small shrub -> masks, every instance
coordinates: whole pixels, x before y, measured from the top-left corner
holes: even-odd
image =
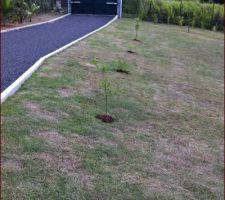
[[[94,57],[91,62],[91,64],[95,65],[97,68],[98,60],[96,57]]]
[[[183,26],[184,20],[185,19],[181,16],[178,16],[177,19],[177,23],[179,26]]]
[[[26,3],[25,2],[26,6],[26,9],[27,15],[29,19],[30,22],[32,22],[32,17],[40,8],[40,6],[38,6],[34,3],[33,3],[30,5]]]
[[[23,23],[23,21],[27,15],[27,5],[25,1],[23,0],[16,0],[14,4],[14,11],[16,16],[17,14],[19,22],[22,23]]]
[[[109,65],[108,64],[104,64],[98,65],[97,63],[96,67],[97,65],[98,70],[102,72],[103,77],[104,79],[105,74],[110,71]]]
[[[128,74],[129,72],[129,64],[121,60],[118,60],[114,65],[114,69],[115,71]]]

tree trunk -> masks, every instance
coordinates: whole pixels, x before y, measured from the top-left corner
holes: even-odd
[[[19,21],[22,25],[23,21],[23,17],[21,15],[19,18]]]

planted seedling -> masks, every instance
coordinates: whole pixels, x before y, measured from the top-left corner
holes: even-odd
[[[115,67],[115,71],[122,73],[129,74],[129,65],[125,62],[121,60],[120,59],[117,63],[116,61]]]
[[[108,113],[108,102],[109,96],[112,96],[114,94],[113,89],[110,82],[109,81],[106,75],[106,74],[109,70],[109,66],[107,64],[103,64],[98,68],[102,73],[103,78],[102,79],[100,83],[100,88],[103,90],[102,95],[104,96],[105,108],[105,114],[97,115],[96,118],[101,120],[103,122],[107,123],[111,123],[115,121],[115,119],[111,116]]]
[[[184,19],[183,16],[178,16],[177,18],[177,22],[179,26],[183,26]]]
[[[194,20],[194,15],[189,13],[187,17],[187,23],[188,27],[187,31],[189,34],[192,26],[193,26]]]
[[[141,42],[140,41],[138,38],[138,35],[140,27],[140,20],[141,19],[137,18],[135,20],[135,39],[133,40]]]
[[[128,48],[127,52],[132,54],[136,54],[137,53],[133,51],[133,47],[130,43],[128,46]]]
[[[91,64],[95,65],[97,68],[98,63],[98,59],[95,57],[94,57],[91,62]]]

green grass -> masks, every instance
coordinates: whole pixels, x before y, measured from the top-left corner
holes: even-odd
[[[107,28],[46,61],[42,66],[22,87],[17,93],[2,104],[3,176],[3,199],[101,199],[107,200],[156,199],[160,200],[215,199],[223,199],[223,134],[224,126],[223,122],[224,96],[223,73],[223,34],[204,30],[194,29],[188,34],[186,28],[164,25],[159,25],[143,22],[139,34],[140,43],[133,41],[135,35],[134,26],[135,22],[130,19],[123,19],[117,21]],[[107,74],[109,81],[119,92],[109,98],[109,114],[116,118],[116,122],[109,124],[104,124],[94,116],[104,113],[104,101],[99,84],[102,78],[102,74],[93,64],[93,58],[98,60],[99,65],[108,64],[111,70]],[[129,43],[137,54],[131,54],[127,53]],[[116,69],[130,70],[129,74],[117,73]]]

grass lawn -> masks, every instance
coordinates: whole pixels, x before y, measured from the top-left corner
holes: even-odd
[[[139,36],[140,42],[132,41],[135,35],[134,28],[135,22],[129,19],[117,20],[117,21],[107,28],[46,61],[40,69],[24,85],[16,94],[5,102],[2,107],[2,141],[3,145],[2,158],[3,199],[10,199],[81,200],[85,199],[104,200],[156,200],[188,199],[195,200],[212,200],[223,199],[223,136],[224,122],[223,112],[224,108],[223,59],[223,33],[194,29],[188,34],[186,28],[176,26],[158,25],[142,22]],[[120,92],[113,96],[109,97],[109,113],[116,118],[116,122],[109,124],[104,123],[94,117],[104,113],[104,98],[100,93],[99,85],[102,75],[91,62],[95,57],[100,64],[106,63],[110,65],[112,69],[107,75],[113,87],[118,88]],[[113,70],[121,62],[129,67],[130,74],[117,73]],[[130,54],[126,52],[129,45],[138,54]]]

